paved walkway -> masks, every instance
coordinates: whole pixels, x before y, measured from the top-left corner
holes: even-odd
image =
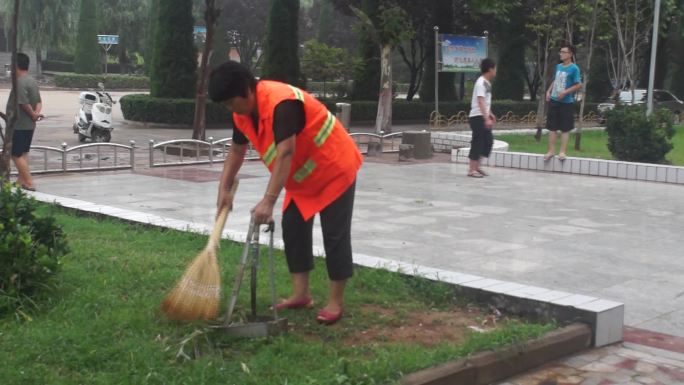
[[[684,355],[633,344],[626,343],[595,350],[557,361],[546,365],[529,373],[512,378],[497,385],[607,385],[620,384],[637,385],[641,384],[658,385],[679,385],[684,384]]]
[[[353,230],[354,250],[363,254],[619,301],[626,304],[626,325],[684,337],[684,265],[681,236],[684,207],[682,186],[569,175],[561,175],[502,169],[492,170],[492,176],[481,181],[465,177],[463,165],[436,163],[405,165],[366,162],[359,176]],[[198,167],[142,169],[135,173],[74,174],[37,177],[37,185],[40,192],[210,225],[215,209],[215,198],[220,165]],[[230,230],[245,231],[249,220],[249,210],[262,196],[267,180],[267,170],[258,162],[249,162],[244,166],[235,209],[227,225]],[[320,234],[316,232],[315,241],[322,245]]]

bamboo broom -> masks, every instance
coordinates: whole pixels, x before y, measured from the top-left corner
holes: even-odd
[[[200,319],[205,320],[215,319],[218,315],[221,287],[220,271],[216,256],[216,252],[219,247],[219,242],[228,213],[228,208],[224,207],[220,212],[216,220],[212,233],[204,250],[198,254],[194,260],[187,268],[180,280],[162,303],[161,310],[170,319],[186,321],[192,321]],[[234,196],[238,183],[237,178],[231,187],[229,194]]]

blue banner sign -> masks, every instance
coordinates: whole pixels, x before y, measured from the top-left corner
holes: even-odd
[[[117,45],[119,40],[119,36],[117,35],[98,35],[98,43],[100,44]]]
[[[468,36],[461,36],[445,34],[440,34],[439,38],[441,46],[442,64],[441,72],[459,72],[480,73],[479,65],[482,60],[487,57],[488,45],[486,37]]]

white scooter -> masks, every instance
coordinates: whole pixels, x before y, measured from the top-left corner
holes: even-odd
[[[79,98],[80,109],[75,117],[73,128],[74,133],[77,134],[80,142],[85,142],[86,138],[94,142],[108,142],[111,140],[112,122],[112,107],[116,102],[105,89],[103,83],[97,83],[101,91],[95,91],[81,92]]]

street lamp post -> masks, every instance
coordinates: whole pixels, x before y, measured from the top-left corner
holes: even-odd
[[[647,95],[647,115],[651,115],[653,111],[653,94],[655,75],[657,48],[659,25],[660,8],[661,0],[655,0],[655,7],[653,27],[652,38],[650,65],[649,76],[649,81]]]
[[[438,94],[438,89],[439,83],[438,85],[439,62],[439,48],[440,48],[438,35],[439,33],[439,26],[433,26],[435,41],[435,80],[434,78],[435,86],[434,84],[435,92],[435,106],[436,118],[438,122],[439,120]]]

